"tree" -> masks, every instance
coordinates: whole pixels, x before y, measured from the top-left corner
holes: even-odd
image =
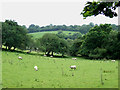
[[[59,50],[58,50],[58,46],[59,46],[59,38],[55,34],[50,34],[50,33],[44,34],[43,37],[41,39],[39,39],[39,42],[40,42],[40,49],[42,49],[43,51],[45,51],[45,55],[47,51],[47,55],[50,55],[50,52],[52,52],[52,54],[51,55],[53,55],[53,52],[58,52]],[[41,48],[42,47],[42,48]]]
[[[54,34],[48,33],[47,33],[43,35],[43,37],[38,39],[37,42],[37,46],[41,52],[42,51],[46,53],[44,54],[47,54],[49,56],[51,52],[52,57],[54,52],[57,53],[61,53],[63,57],[66,52],[67,54],[68,46],[67,41],[65,41],[65,40],[58,37]]]
[[[74,40],[74,41],[71,47],[70,46],[69,54],[72,56],[77,56],[79,53],[80,47],[82,43],[82,40],[81,39],[78,39]]]
[[[107,51],[107,56],[106,54],[107,58],[117,59],[120,59],[120,41],[118,36],[119,34],[119,32],[115,31],[112,30],[109,34],[108,37],[108,39],[107,39],[105,47]]]
[[[104,47],[106,44],[107,39],[108,41],[107,37],[108,39],[108,35],[112,29],[112,27],[108,24],[103,24],[105,25],[101,24],[100,26],[96,26],[94,27],[84,36],[85,38],[81,46],[81,51],[80,49],[81,55],[89,57],[92,57],[99,54],[99,55],[103,55],[101,54],[105,53]],[[99,53],[96,53],[97,52]]]
[[[94,23],[92,22],[91,22],[88,24],[92,27],[94,27]]]
[[[85,20],[87,18],[85,17],[92,16],[96,16],[100,14],[104,15],[111,18],[118,16],[117,15],[116,11],[115,13],[116,8],[120,6],[120,1],[118,2],[119,1],[115,2],[107,2],[97,1],[99,2],[94,1],[92,2],[87,2],[86,5],[81,13],[83,16]]]
[[[63,39],[59,39],[59,47],[58,52],[62,54],[62,58],[66,52],[67,54],[68,52],[68,47],[69,49],[67,41]]]
[[[5,47],[6,45],[6,49],[8,46],[9,51],[13,46],[15,50],[15,48],[19,48],[23,47],[24,43],[25,45],[26,34],[27,36],[27,30],[23,27],[17,24],[17,22],[10,20],[6,20],[6,21],[2,23],[2,38],[3,42],[2,43]]]

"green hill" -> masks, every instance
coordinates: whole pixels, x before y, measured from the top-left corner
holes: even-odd
[[[45,33],[53,33],[57,34],[59,32],[57,31],[45,31],[47,32],[42,32],[30,33],[29,34],[33,36],[34,39],[42,37]],[[78,33],[79,32],[67,31],[62,31],[64,34],[69,35],[67,34],[73,35],[74,33]],[[72,34],[70,34],[70,33],[71,33]]]

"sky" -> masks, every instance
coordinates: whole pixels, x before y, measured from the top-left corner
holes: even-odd
[[[118,24],[118,17],[111,18],[103,16],[104,15],[99,15],[95,17],[93,16],[89,17],[85,19],[84,20],[82,15],[80,15],[85,5],[86,1],[84,0],[50,0],[16,0],[2,0],[0,4],[1,9],[0,10],[1,15],[0,16],[0,21],[5,21],[6,19],[11,20],[15,20],[20,25],[26,25],[27,27],[31,24],[39,25],[40,26],[44,26],[52,24],[55,25],[64,25],[62,24],[69,25],[77,25],[90,24],[88,23],[93,22],[95,24],[102,24],[106,23],[119,25]]]

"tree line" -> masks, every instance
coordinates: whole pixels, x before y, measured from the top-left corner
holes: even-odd
[[[27,49],[31,51],[31,50],[40,51],[44,52],[46,55],[54,55],[54,53],[58,53],[62,54],[62,56],[66,55],[75,56],[81,56],[79,55],[93,59],[100,59],[104,58],[109,59],[120,59],[120,33],[116,27],[112,28],[114,27],[110,24],[106,24],[94,25],[89,31],[89,32],[83,35],[81,33],[77,33],[66,37],[63,33],[63,32],[61,29],[57,34],[53,34],[49,33],[44,34],[42,38],[35,39],[35,40],[28,34],[28,30],[23,26],[18,25],[17,22],[9,20],[4,21],[6,22],[2,22],[2,45],[6,46],[6,50],[7,49],[11,50],[12,47],[14,51],[17,48],[22,50],[26,50]]]
[[[45,26],[39,27],[41,26],[32,24],[27,28],[29,34],[30,33],[38,32],[51,31],[59,31],[60,30],[65,31],[69,31],[80,32],[82,34],[87,34],[85,33],[89,32],[90,29],[96,25],[98,25],[93,23],[91,21],[88,25],[84,24],[82,26],[78,25],[72,25],[68,26],[64,25],[52,25],[52,24]],[[111,25],[113,29],[113,30],[117,30],[118,26],[114,24],[111,24]]]
[[[120,32],[113,30],[112,26],[109,24],[100,24],[99,26],[97,25],[90,29],[90,31],[88,33],[73,40],[74,39],[67,39],[59,37],[58,35],[62,33],[56,34],[52,34],[48,33],[42,36],[44,37],[37,39],[38,46],[37,47],[39,50],[45,52],[46,55],[53,55],[53,53],[61,53],[63,57],[66,53],[66,55],[75,56],[81,56],[86,57],[92,59],[104,59],[102,58],[111,59],[120,59]]]
[[[94,23],[91,22],[89,25],[83,24],[82,26],[76,25],[72,25],[68,26],[64,25],[52,25],[52,24],[45,26],[40,27],[40,26],[32,24],[26,29],[28,29],[28,33],[40,32],[47,31],[56,31],[60,30],[65,31],[70,31],[79,32],[83,34],[86,34],[89,30],[90,28],[94,26]]]

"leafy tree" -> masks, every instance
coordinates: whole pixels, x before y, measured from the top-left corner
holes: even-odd
[[[79,28],[79,32],[83,33],[81,34],[86,34],[88,31],[89,33],[89,31],[92,27],[89,25],[84,24]]]
[[[69,54],[72,56],[77,56],[79,53],[80,47],[82,43],[82,40],[81,39],[78,39],[74,40],[74,41],[71,47],[70,46]]]
[[[89,16],[96,16],[100,14],[104,15],[111,18],[118,16],[117,15],[116,11],[115,13],[116,8],[120,6],[120,1],[118,2],[119,1],[115,2],[108,2],[96,1],[98,2],[94,1],[92,2],[87,2],[86,5],[81,13],[83,15],[84,19]]]
[[[66,41],[63,39],[61,39],[54,34],[48,33],[46,34],[44,34],[42,38],[39,38],[37,42],[38,42],[37,45],[39,49],[40,50],[44,52],[46,53],[44,54],[50,55],[50,52],[52,56],[54,52],[57,53],[61,53],[63,57],[65,53],[67,53],[68,46],[67,41]]]
[[[118,30],[118,26],[114,24],[111,24],[113,30],[119,31]]]
[[[53,56],[53,52],[58,52],[59,40],[59,38],[54,34],[46,33],[48,34],[44,34],[42,38],[38,40],[40,40],[40,46],[43,48],[41,49],[45,51],[45,55],[47,51],[47,56],[48,54],[49,56],[51,51]]]
[[[16,47],[17,48],[21,48],[24,44],[26,42],[24,42],[26,38],[27,32],[27,30],[21,26],[17,24],[17,22],[10,20],[6,20],[6,21],[2,23],[2,38],[3,42],[2,43],[5,47],[6,45],[6,49],[8,46],[9,51],[13,46],[15,50]]]
[[[91,22],[88,24],[92,27],[94,27],[94,23],[92,22]]]
[[[85,38],[81,46],[81,51],[80,49],[81,55],[87,56],[91,56],[90,57],[94,55],[95,56],[97,54],[102,55],[102,51],[104,53],[105,52],[104,47],[106,44],[105,42],[109,39],[107,39],[108,37],[108,35],[112,29],[109,24],[104,24],[106,25],[101,24],[100,26],[96,26],[94,27],[84,36]],[[101,48],[102,50],[100,50]],[[97,52],[99,53],[96,53]]]
[[[119,32],[115,31],[111,31],[108,36],[108,39],[107,39],[105,48],[107,49],[107,58],[118,59],[120,59],[120,41],[118,36],[119,34]]]
[[[59,47],[58,52],[62,54],[62,58],[66,52],[67,54],[68,52],[69,47],[67,41],[63,39],[59,39]]]

